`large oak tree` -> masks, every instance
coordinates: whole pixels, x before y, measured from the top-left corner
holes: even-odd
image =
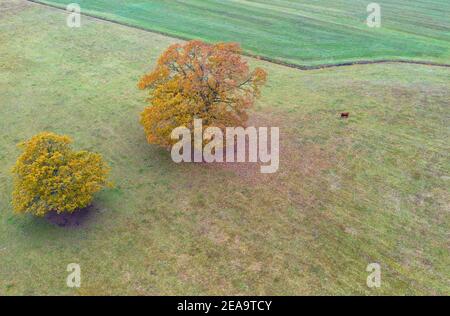
[[[251,71],[246,61],[242,56],[240,46],[235,43],[221,43],[212,45],[199,41],[191,41],[184,44],[175,44],[169,47],[160,57],[155,68],[149,73],[143,76],[139,83],[139,89],[149,89],[148,106],[141,115],[141,122],[144,127],[149,143],[157,144],[168,148],[175,142],[170,136],[173,129],[180,126],[189,127],[193,132],[193,119],[202,119],[204,128],[212,126],[221,128],[230,127],[245,126],[248,119],[247,110],[254,104],[255,100],[260,94],[260,90],[266,81],[267,74],[263,69],[257,68]]]

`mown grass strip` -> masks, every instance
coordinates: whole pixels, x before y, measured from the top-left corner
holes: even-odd
[[[370,64],[391,63],[402,63],[424,65],[442,67],[450,67],[450,64],[436,62],[423,60],[401,59],[390,59],[358,60],[345,62],[313,65],[307,65],[291,63],[274,58],[254,54],[244,50],[243,54],[246,56],[284,66],[301,70],[313,70],[338,67],[346,66]],[[174,38],[187,41],[194,39],[184,36],[176,35],[171,33],[154,30],[143,27],[141,27],[131,23],[123,22],[112,19],[83,11],[82,15],[88,16],[97,19],[112,23],[134,28],[148,32],[155,33]],[[30,2],[47,6],[65,11],[65,6],[44,1],[34,0],[26,0]]]
[[[241,43],[246,54],[282,64],[299,66],[304,69],[315,68],[322,68],[328,65],[345,64],[363,61],[390,61],[407,60],[445,64],[450,64],[450,24],[444,12],[450,9],[450,5],[444,1],[433,0],[424,5],[417,0],[411,1],[396,0],[388,2],[381,0],[382,12],[382,28],[370,28],[364,23],[367,16],[365,1],[338,1],[325,0],[313,5],[305,1],[247,1],[239,0],[217,1],[213,0],[199,1],[195,0],[183,1],[150,1],[130,2],[95,0],[32,0],[64,8],[71,2],[79,3],[84,14],[96,17],[186,40],[195,38],[210,42],[225,41],[235,41]]]

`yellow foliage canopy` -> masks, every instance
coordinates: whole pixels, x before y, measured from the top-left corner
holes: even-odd
[[[184,126],[193,130],[193,119],[202,119],[204,128],[211,126],[222,128],[244,126],[248,118],[246,110],[254,104],[255,98],[260,95],[260,88],[265,84],[267,75],[265,71],[260,68],[250,71],[248,64],[242,57],[239,45],[235,43],[222,43],[211,45],[198,41],[191,41],[184,44],[174,44],[167,49],[159,59],[155,69],[141,78],[138,85],[140,89],[150,89],[148,101],[150,104],[141,115],[141,122],[145,130],[148,142],[166,147],[170,147],[175,141],[169,138],[173,129],[180,126]]]
[[[59,213],[66,212],[70,213],[78,209],[88,206],[91,202],[94,194],[107,185],[107,176],[109,170],[101,155],[84,151],[73,151],[70,146],[72,141],[69,137],[43,132],[33,137],[29,140],[18,145],[23,149],[23,153],[18,159],[13,169],[14,177],[13,206],[17,213],[29,213],[39,216],[44,216],[47,212],[54,211]]]

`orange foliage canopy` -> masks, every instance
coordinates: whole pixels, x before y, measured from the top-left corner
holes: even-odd
[[[259,96],[261,87],[265,84],[267,75],[265,71],[260,68],[250,71],[248,64],[242,57],[240,46],[235,43],[222,43],[210,45],[200,41],[191,41],[184,44],[174,44],[165,51],[159,59],[155,69],[141,78],[138,87],[142,89],[150,89],[150,95],[148,99],[149,105],[141,115],[141,122],[144,127],[149,143],[158,144],[165,147],[170,147],[177,140],[172,140],[170,136],[173,129],[179,126],[184,126],[193,130],[193,119],[202,119],[204,127],[214,126],[219,128],[244,126],[248,118],[246,110],[254,104],[255,98]]]

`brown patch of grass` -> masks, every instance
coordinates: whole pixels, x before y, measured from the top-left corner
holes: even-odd
[[[0,4],[0,19],[4,17],[16,14],[24,10],[25,9],[30,7],[30,3],[26,1],[20,0],[12,0],[8,1],[1,1]]]
[[[214,243],[220,245],[225,243],[230,239],[229,235],[224,232],[220,227],[215,224],[209,219],[204,219],[199,227],[200,233],[200,234],[205,236]]]
[[[280,131],[280,163],[279,170],[273,174],[262,174],[260,168],[263,164],[259,162],[255,163],[246,162],[242,163],[233,163],[229,162],[209,164],[204,164],[209,167],[218,168],[223,170],[230,171],[240,178],[244,182],[248,184],[255,184],[267,182],[280,184],[280,180],[287,176],[297,175],[300,178],[311,177],[315,177],[322,171],[330,166],[330,160],[326,157],[326,153],[319,145],[311,144],[298,144],[298,139],[299,135],[296,135],[292,128],[293,122],[286,124],[288,119],[286,115],[270,113],[267,111],[252,114],[249,121],[248,126],[261,127],[279,127]],[[248,153],[248,142],[246,149]]]

